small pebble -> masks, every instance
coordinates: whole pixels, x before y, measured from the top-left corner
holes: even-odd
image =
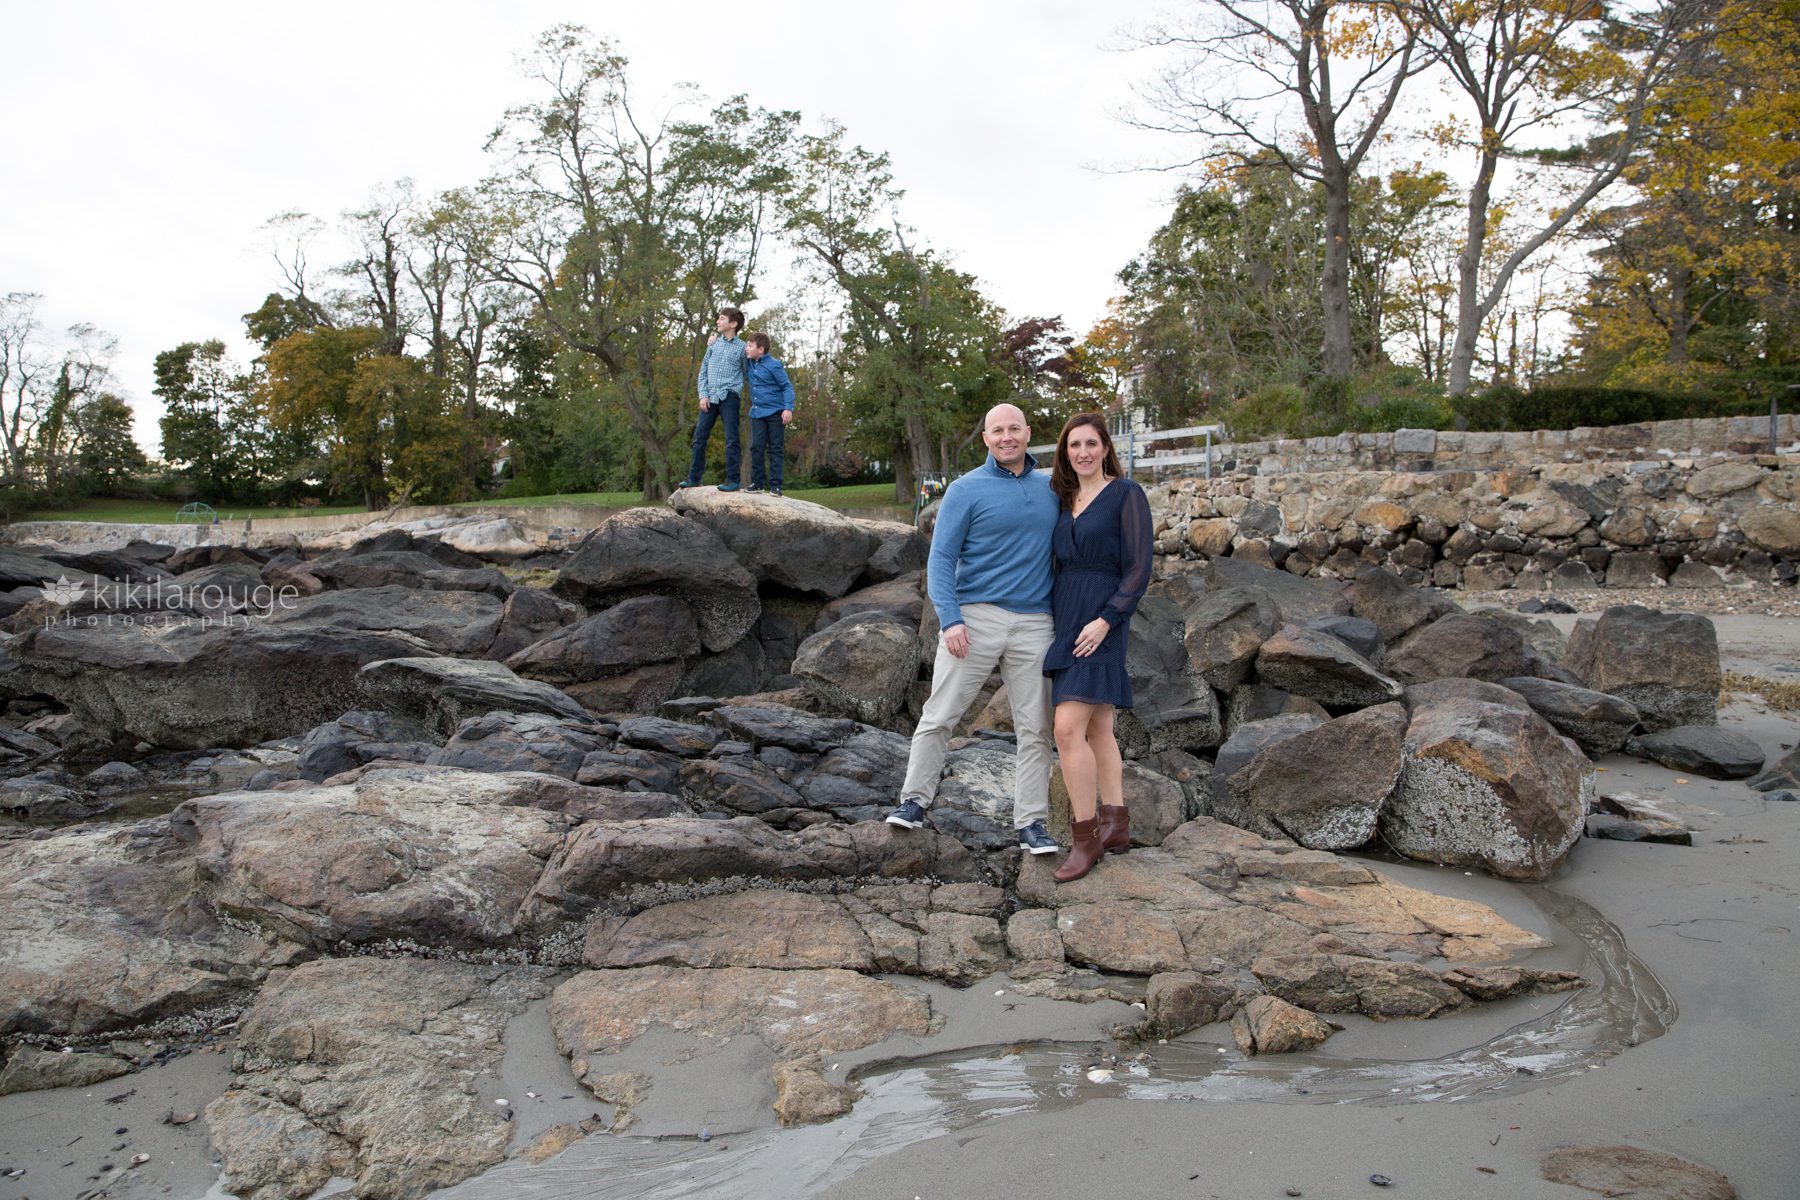
[[[505,1098],[496,1098],[494,1102],[495,1105],[501,1107],[505,1107],[509,1105],[509,1100]]]
[[[1285,1195],[1289,1197],[1299,1197],[1303,1194],[1301,1189],[1293,1187],[1285,1188]]]
[[[699,1139],[703,1142],[709,1142],[712,1137],[709,1127],[702,1127],[698,1135]]]
[[[1378,1187],[1390,1187],[1392,1182],[1388,1177],[1378,1174],[1374,1174],[1369,1177],[1370,1183]]]
[[[1087,1077],[1091,1082],[1100,1083],[1110,1082],[1114,1076],[1111,1070],[1103,1068],[1096,1068],[1087,1072]]]
[[[114,1130],[115,1136],[125,1134],[129,1131],[127,1127],[119,1127]]]
[[[130,1163],[132,1167],[140,1166],[149,1162],[151,1156],[146,1153],[140,1153],[133,1156]]]

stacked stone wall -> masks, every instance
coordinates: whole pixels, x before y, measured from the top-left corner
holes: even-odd
[[[1646,422],[1619,426],[1516,432],[1464,432],[1409,429],[1383,433],[1347,433],[1330,437],[1225,443],[1216,448],[1214,461],[1223,472],[1260,475],[1351,470],[1427,471],[1496,469],[1519,464],[1654,460],[1764,454],[1771,450],[1768,416]],[[1775,420],[1775,449],[1793,449],[1800,440],[1800,415],[1782,414]],[[1155,456],[1146,456],[1140,464],[1154,468]]]
[[[1365,469],[1226,474],[1150,485],[1160,554],[1189,557],[1233,556],[1283,568],[1297,575],[1352,578],[1370,562],[1387,565],[1411,583],[1471,589],[1696,586],[1736,582],[1793,583],[1800,567],[1800,454],[1547,461],[1521,453],[1516,463],[1478,470]]]

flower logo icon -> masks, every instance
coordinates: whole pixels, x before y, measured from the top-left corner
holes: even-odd
[[[80,600],[85,590],[81,582],[72,582],[64,576],[60,576],[55,582],[46,581],[42,586],[43,596],[59,606],[69,606]]]

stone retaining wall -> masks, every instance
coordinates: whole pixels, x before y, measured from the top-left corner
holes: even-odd
[[[1364,434],[1346,433],[1332,437],[1229,443],[1216,446],[1214,461],[1219,471],[1262,475],[1349,470],[1387,470],[1408,471],[1497,469],[1519,464],[1647,460],[1769,453],[1770,422],[1766,416],[1649,422],[1622,426],[1508,433],[1413,430]],[[1785,413],[1775,420],[1776,447],[1788,450],[1800,449],[1800,417]],[[1139,467],[1154,469],[1155,456],[1139,458]]]
[[[1484,470],[1350,470],[1273,474],[1238,473],[1151,485],[1149,492],[1156,517],[1159,554],[1240,557],[1284,568],[1296,574],[1351,578],[1368,563],[1387,564],[1411,583],[1474,589],[1616,586],[1707,585],[1738,581],[1792,583],[1800,569],[1800,454],[1527,464]]]

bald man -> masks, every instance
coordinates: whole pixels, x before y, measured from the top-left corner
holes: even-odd
[[[983,466],[953,481],[940,503],[928,564],[928,594],[936,610],[941,630],[930,695],[915,732],[900,803],[886,823],[905,829],[922,828],[937,791],[950,733],[997,665],[1006,686],[1017,737],[1013,818],[1020,848],[1030,854],[1054,854],[1059,848],[1045,829],[1051,751],[1049,692],[1041,666],[1053,636],[1050,602],[1052,579],[1051,539],[1059,511],[1046,471],[1039,470],[1027,450],[1029,432],[1023,412],[1013,404],[1001,404],[987,412],[981,433],[990,454]]]

